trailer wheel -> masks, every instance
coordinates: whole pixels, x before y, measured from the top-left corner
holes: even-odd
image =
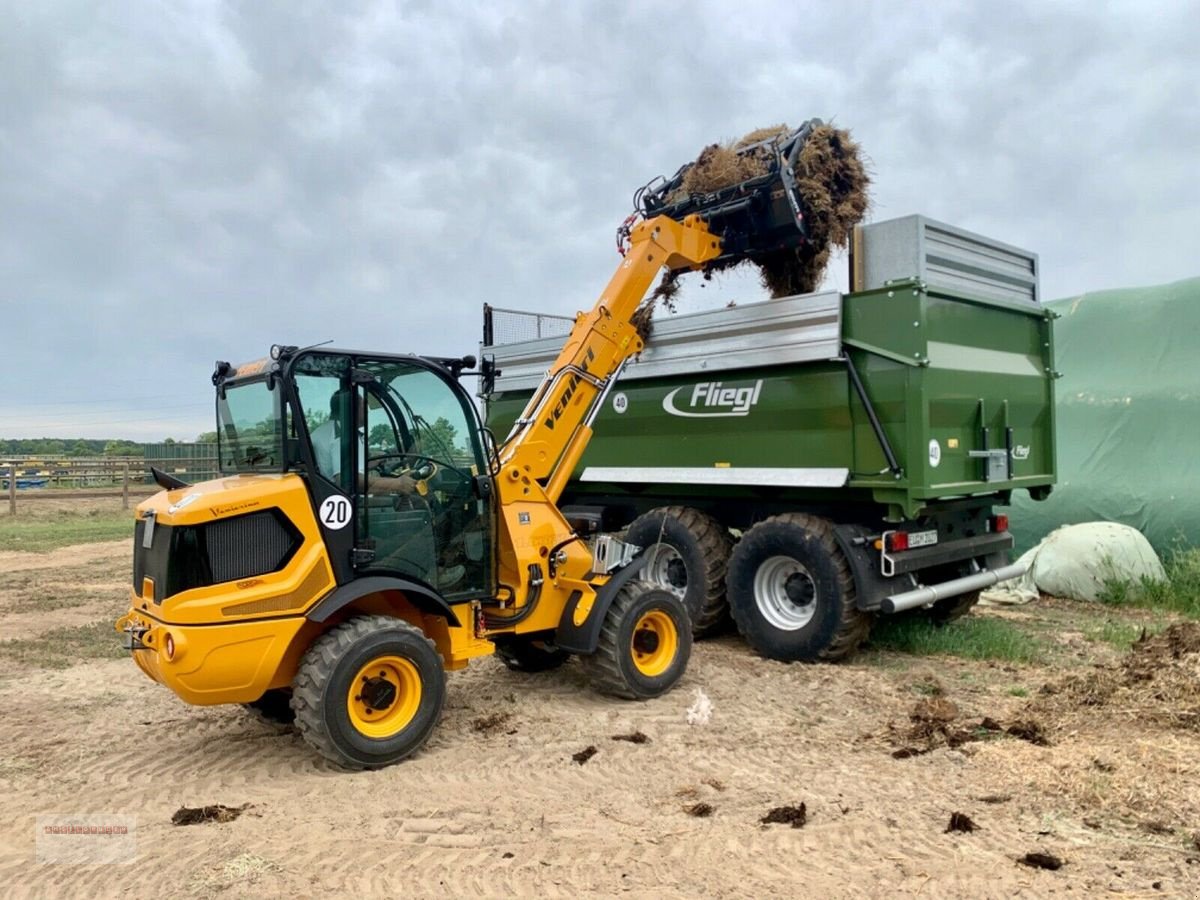
[[[595,652],[580,659],[596,691],[628,699],[648,699],[668,692],[684,674],[692,647],[691,621],[681,598],[674,591],[635,579],[619,590],[606,613]]]
[[[273,689],[267,691],[257,700],[243,705],[253,716],[266,723],[289,725],[293,723],[295,714],[290,705],[292,689]]]
[[[777,516],[756,525],[744,534],[732,553],[727,580],[731,612],[741,634],[755,651],[766,657],[783,661],[834,661],[849,656],[867,637],[872,616],[856,608],[856,589],[848,563],[835,540],[831,522],[815,516],[796,513]]]
[[[729,622],[725,578],[734,541],[727,530],[714,518],[693,508],[671,505],[653,510],[637,518],[628,529],[626,539],[629,543],[646,548],[648,559],[641,575],[643,579],[659,586],[683,592],[685,605],[691,617],[693,636],[701,637],[720,632]]]
[[[552,670],[560,667],[570,658],[570,654],[542,640],[522,637],[496,643],[496,654],[508,669],[519,672],[534,673]]]
[[[441,713],[445,692],[443,661],[432,643],[420,630],[401,620],[386,616],[362,616],[348,620],[320,636],[306,651],[294,681],[292,703],[297,728],[305,741],[324,757],[346,768],[377,768],[395,763],[419,749],[428,738]]]

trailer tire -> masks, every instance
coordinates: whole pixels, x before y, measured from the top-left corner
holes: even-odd
[[[562,666],[570,657],[569,653],[556,647],[544,640],[525,637],[521,637],[503,642],[496,642],[496,655],[510,671],[526,673],[535,673],[553,670]]]
[[[835,540],[832,522],[809,514],[793,513],[776,516],[759,523],[744,534],[732,553],[727,580],[730,609],[740,632],[754,650],[765,657],[782,661],[835,661],[850,655],[868,636],[872,615],[857,609],[855,584],[848,562]]]
[[[692,621],[692,632],[695,637],[703,637],[723,631],[731,621],[726,596],[726,573],[734,542],[727,529],[712,517],[696,509],[682,506],[669,506],[652,510],[637,518],[628,528],[626,539],[629,543],[645,548],[648,560],[641,577],[659,586],[683,591],[684,601]]]
[[[378,616],[357,616],[338,625],[317,638],[305,653],[293,683],[292,705],[297,729],[305,741],[324,757],[347,769],[374,769],[395,763],[422,747],[440,718],[445,695],[444,664],[434,645],[418,628],[398,618]]]
[[[677,592],[635,579],[621,587],[606,612],[595,653],[580,657],[583,667],[598,692],[627,699],[640,700],[656,697],[669,691],[685,673],[692,646],[691,621],[683,602]]]

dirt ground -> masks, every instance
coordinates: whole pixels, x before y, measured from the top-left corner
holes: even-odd
[[[48,554],[0,553],[0,796],[0,880],[6,896],[183,894],[226,895],[574,896],[627,894],[646,897],[841,896],[1198,896],[1200,886],[1200,729],[1132,713],[1113,700],[1055,718],[1063,693],[1040,694],[1040,688],[1118,661],[1122,650],[1085,638],[1089,609],[1046,601],[1015,611],[991,612],[1055,637],[1044,664],[1022,666],[867,651],[846,665],[791,666],[758,659],[733,636],[697,644],[685,682],[670,695],[639,705],[593,695],[576,664],[555,673],[519,676],[488,659],[450,676],[446,714],[422,753],[382,772],[342,773],[311,753],[290,728],[262,723],[238,708],[189,708],[115,655],[101,626],[120,611],[130,571],[127,541],[67,547]],[[36,862],[36,817],[63,812],[136,816],[136,852],[128,865],[86,866]],[[177,810],[218,804],[245,808],[200,824],[173,825]],[[1034,718],[1049,745],[1009,735],[1006,728]],[[1031,851],[1064,860],[1057,872],[1017,864]],[[708,724],[687,723],[699,691],[712,703]],[[975,831],[946,831],[955,812],[971,820]]]

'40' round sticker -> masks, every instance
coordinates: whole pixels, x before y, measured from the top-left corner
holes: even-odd
[[[345,496],[335,495],[326,498],[322,503],[319,509],[319,519],[326,527],[337,530],[346,526],[352,518],[352,510],[350,502]]]

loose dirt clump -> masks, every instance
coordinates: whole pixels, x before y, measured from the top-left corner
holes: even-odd
[[[584,765],[589,760],[598,753],[598,749],[594,745],[590,745],[582,750],[572,754],[573,761],[580,765]]]
[[[978,830],[978,826],[970,817],[963,813],[959,812],[952,812],[945,833],[957,832],[968,833]]]
[[[751,263],[759,267],[761,282],[774,298],[815,291],[820,286],[833,247],[847,247],[854,226],[861,222],[869,206],[869,178],[859,147],[848,130],[822,124],[814,128],[794,163],[793,172],[801,204],[807,238],[800,247],[764,253],[751,260],[737,260],[706,268],[705,277],[719,270]],[[738,150],[791,133],[786,124],[757,129],[735,142],[706,146],[684,174],[679,189],[667,200],[674,203],[692,194],[712,192],[767,173],[776,153],[774,145],[768,143],[739,154]],[[634,323],[644,340],[649,337],[652,312],[659,302],[672,312],[680,272],[668,272],[634,317]]]
[[[506,712],[498,712],[477,718],[472,721],[472,729],[476,732],[486,734],[490,734],[500,730],[506,725],[511,717],[511,714]]]
[[[614,735],[610,738],[614,741],[621,741],[636,744],[645,744],[650,742],[650,738],[645,734],[640,731],[636,731],[628,734]]]
[[[1051,854],[1038,852],[1030,852],[1017,859],[1017,863],[1025,866],[1055,871],[1059,869],[1065,864],[1065,860]]]
[[[806,824],[807,820],[806,804],[802,802],[797,806],[790,805],[773,808],[759,821],[763,824],[787,824],[794,828],[801,828]]]
[[[182,807],[173,814],[171,819],[172,825],[181,826],[210,822],[227,823],[237,819],[243,811],[251,807],[249,803],[239,807],[230,807],[217,804],[195,808]]]
[[[1013,722],[1004,732],[1010,735],[1029,742],[1038,746],[1050,746],[1050,742],[1046,736],[1045,731],[1041,723],[1034,719],[1027,718]]]
[[[1099,711],[1114,717],[1159,725],[1170,729],[1200,732],[1200,622],[1183,622],[1172,625],[1160,634],[1148,637],[1144,631],[1125,657],[1114,663],[1099,665],[1089,672],[1071,676],[1046,688],[1028,707],[1060,726],[1069,725],[1082,718],[1094,718]]]

